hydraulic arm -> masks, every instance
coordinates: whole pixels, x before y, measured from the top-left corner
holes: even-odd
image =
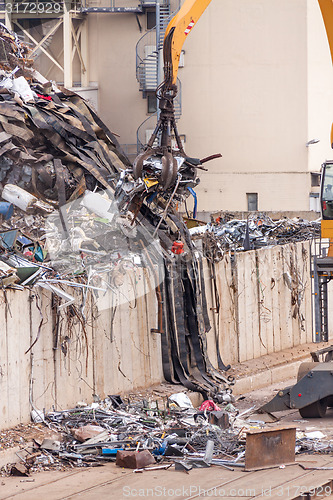
[[[156,89],[156,94],[159,101],[159,118],[155,129],[143,152],[135,160],[133,166],[133,175],[135,179],[145,177],[144,166],[150,167],[154,162],[154,167],[160,168],[159,182],[163,188],[167,189],[175,184],[178,177],[180,167],[184,160],[187,166],[194,169],[204,162],[197,159],[190,158],[186,156],[177,128],[174,110],[174,100],[177,94],[177,76],[181,51],[186,38],[208,5],[212,0],[185,0],[183,6],[170,22],[166,30],[163,46],[164,70],[164,82]],[[174,136],[177,146],[177,151],[172,151],[172,136]],[[214,155],[204,160],[211,159],[222,155]],[[150,166],[147,160],[151,159]]]
[[[330,49],[332,61],[333,63],[333,4],[332,0],[318,0],[322,15],[326,31],[328,41]],[[331,145],[333,148],[333,126],[332,124],[331,133]]]

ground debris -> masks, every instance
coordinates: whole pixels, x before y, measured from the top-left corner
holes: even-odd
[[[29,470],[27,466],[21,463],[17,463],[17,464],[12,465],[10,472],[11,475],[18,476],[28,476],[29,474]]]
[[[33,424],[25,427],[20,425],[20,432],[25,438],[17,455],[19,462],[29,474],[46,470],[66,470],[75,467],[96,467],[112,461],[122,467],[132,468],[136,472],[169,468],[175,466],[176,470],[188,472],[192,469],[213,466],[232,469],[245,467],[247,433],[258,435],[286,429],[281,421],[281,428],[278,423],[254,420],[256,408],[252,406],[242,410],[238,409],[238,403],[221,403],[221,411],[228,414],[230,426],[225,429],[211,423],[213,415],[217,410],[209,410],[209,401],[205,402],[206,409],[183,407],[176,405],[173,398],[154,398],[154,392],[149,395],[135,394],[124,397],[114,395],[88,405],[80,401],[75,408],[45,413],[45,424]],[[333,450],[333,441],[317,432],[296,431],[295,454],[331,454]],[[1,470],[2,476],[9,476],[18,464],[9,464]],[[82,431],[86,429],[100,429],[99,433],[91,437],[87,434],[82,442]],[[81,440],[75,439],[76,430],[80,430]],[[6,432],[18,435],[18,429]]]
[[[63,470],[74,467],[89,467],[101,465],[108,461],[115,461],[122,466],[140,470],[158,465],[171,465],[178,461],[187,462],[185,468],[199,466],[202,460],[239,461],[244,454],[245,442],[243,430],[247,425],[242,418],[238,420],[238,410],[232,405],[221,405],[229,416],[231,425],[227,430],[210,423],[212,411],[178,406],[173,399],[145,397],[138,395],[132,395],[125,398],[118,396],[112,396],[85,406],[81,402],[74,408],[66,410],[52,411],[45,414],[45,424],[31,424],[33,430],[28,439],[21,443],[21,449],[17,454],[18,460],[32,472],[44,470]],[[2,469],[2,475],[10,475],[11,465]],[[94,429],[94,437],[88,432],[83,436],[84,429]],[[100,432],[95,434],[98,428]]]

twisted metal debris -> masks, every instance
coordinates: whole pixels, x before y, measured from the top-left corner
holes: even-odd
[[[247,424],[238,416],[238,412],[233,405],[224,405],[224,412],[228,417],[229,425],[224,429],[209,422],[210,412],[191,408],[179,407],[170,400],[159,401],[132,399],[123,399],[119,396],[109,396],[103,400],[87,405],[79,403],[76,408],[60,411],[52,411],[39,417],[54,433],[54,439],[45,439],[41,442],[35,441],[33,447],[22,449],[19,455],[22,461],[27,467],[26,474],[43,469],[58,469],[64,466],[92,466],[116,460],[117,450],[134,451],[149,450],[157,464],[173,463],[185,460],[190,468],[195,467],[209,466],[211,461],[217,465],[226,466],[230,464],[241,467],[245,449],[245,436],[243,431]],[[209,442],[213,448],[209,462],[203,465]]]
[[[224,252],[231,251],[240,251],[253,250],[267,246],[282,245],[311,239],[320,237],[320,220],[310,221],[299,218],[284,218],[274,221],[265,214],[254,214],[249,216],[247,220],[233,219],[229,220],[218,218],[215,222],[189,230],[194,239],[198,239],[202,238],[204,253],[210,260],[220,260],[223,256]]]

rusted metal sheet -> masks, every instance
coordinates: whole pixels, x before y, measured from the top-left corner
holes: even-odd
[[[296,427],[278,427],[264,430],[252,430],[247,432],[246,441],[245,464],[245,469],[246,471],[270,467],[277,465],[288,464],[295,462],[295,451]]]
[[[116,465],[126,468],[139,469],[156,463],[154,458],[148,450],[144,450],[140,452],[122,450],[118,450],[116,457]]]

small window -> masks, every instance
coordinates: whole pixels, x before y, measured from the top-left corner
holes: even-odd
[[[309,194],[309,210],[311,211],[320,212],[320,202],[319,193],[315,193],[311,192]]]
[[[156,10],[149,10],[146,12],[147,30],[153,29],[156,25]]]
[[[246,194],[247,198],[247,210],[250,211],[257,211],[258,209],[258,193],[248,193]]]
[[[316,187],[320,186],[320,173],[311,173],[311,187]]]
[[[157,112],[157,99],[155,93],[152,93],[147,95],[147,112],[150,114]]]

